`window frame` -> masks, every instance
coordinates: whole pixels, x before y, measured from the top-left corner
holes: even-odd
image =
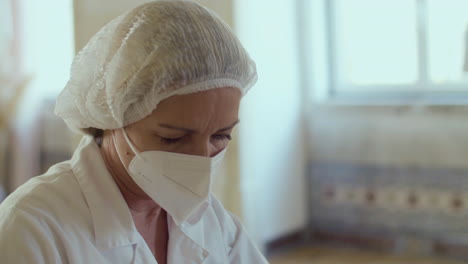
[[[337,55],[336,38],[337,34],[335,20],[336,22],[335,8],[336,0],[321,0],[317,1],[299,0],[298,11],[300,17],[299,22],[300,42],[302,47],[301,51],[303,58],[304,73],[308,75],[312,73],[313,77],[304,78],[308,87],[315,87],[311,94],[315,100],[324,100],[342,103],[353,103],[366,104],[370,102],[379,104],[388,102],[392,104],[420,101],[431,104],[444,104],[452,102],[456,104],[468,104],[468,84],[463,82],[455,82],[440,84],[431,81],[429,77],[429,67],[428,58],[429,54],[428,31],[429,24],[428,19],[428,0],[415,0],[417,5],[416,23],[417,27],[418,63],[418,80],[415,84],[393,85],[355,85],[347,84],[345,89],[339,89],[337,82],[339,59]],[[325,61],[317,63],[311,50],[325,44]],[[311,5],[323,12],[323,18],[312,18],[311,12]],[[323,26],[322,41],[317,37],[310,36],[315,34],[312,30],[317,29],[317,24]],[[324,77],[317,77],[318,64],[325,65],[324,76],[325,80],[316,80]],[[322,2],[319,5],[311,2]]]

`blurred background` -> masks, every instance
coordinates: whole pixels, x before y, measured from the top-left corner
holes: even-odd
[[[242,102],[239,127],[228,152],[224,174],[216,183],[215,192],[226,208],[240,217],[254,240],[274,263],[466,263],[468,256],[468,15],[467,0],[198,0],[202,4],[218,13],[232,27],[257,64],[259,81]],[[31,177],[44,173],[51,165],[70,158],[79,139],[53,113],[55,98],[65,85],[73,57],[104,24],[121,13],[147,1],[131,0],[0,0],[0,201]]]

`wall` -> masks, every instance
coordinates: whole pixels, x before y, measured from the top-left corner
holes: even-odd
[[[32,177],[41,173],[40,168],[40,138],[41,124],[40,120],[42,105],[45,99],[55,97],[64,86],[68,78],[69,67],[73,56],[72,0],[56,2],[42,2],[31,0],[14,1],[19,16],[18,31],[19,38],[17,48],[20,54],[21,60],[19,70],[26,80],[24,94],[18,104],[18,110],[14,120],[12,120],[13,131],[11,140],[12,144],[12,161],[9,190],[12,191]]]
[[[333,230],[341,230],[351,222],[351,230],[358,234],[375,229],[380,231],[380,237],[390,228],[394,234],[410,234],[429,237],[435,229],[448,236],[454,234],[450,230],[462,227],[464,221],[460,221],[468,211],[465,192],[468,175],[467,156],[465,135],[468,129],[465,119],[468,107],[440,105],[427,106],[423,97],[414,101],[383,105],[369,99],[361,103],[345,99],[326,101],[326,95],[328,84],[327,50],[326,37],[323,27],[325,19],[323,8],[325,1],[301,1],[304,18],[302,29],[304,78],[308,103],[305,104],[308,118],[307,133],[309,140],[308,150],[310,161],[311,226],[316,229],[325,226]]]
[[[76,51],[79,51],[96,32],[109,21],[126,11],[127,11],[139,5],[147,2],[151,2],[151,0],[135,0],[131,1],[125,0],[106,0],[102,1],[84,0],[74,0],[75,28],[75,43]],[[215,1],[217,0],[199,0],[198,2],[208,7],[220,15],[228,24],[232,24],[231,0]]]
[[[241,189],[244,202],[244,214],[248,227],[255,239],[262,242],[269,241],[303,228],[306,222],[305,169],[306,156],[301,95],[297,47],[295,2],[287,0],[277,1],[272,6],[270,1],[262,0],[255,1],[239,0],[235,2],[235,28],[241,40],[257,64],[259,80],[243,101],[240,128],[240,139]]]
[[[310,108],[310,124],[309,128],[311,140],[310,153],[314,161],[336,161],[385,166],[397,166],[401,167],[416,166],[426,168],[468,168],[468,152],[466,147],[468,143],[466,136],[468,129],[468,122],[466,122],[467,108],[462,106],[434,106],[430,107],[418,106],[366,106],[319,106]]]
[[[380,243],[393,241],[388,249],[410,253],[425,254],[438,251],[441,244],[450,249],[457,248],[466,252],[467,242],[464,230],[467,229],[466,218],[468,214],[468,140],[466,136],[468,132],[468,123],[466,119],[468,106],[386,106],[316,105],[309,107],[309,125],[311,168],[311,223],[315,230],[333,232],[335,237],[345,236],[357,238],[362,242],[364,233]],[[467,259],[467,254],[454,254]]]

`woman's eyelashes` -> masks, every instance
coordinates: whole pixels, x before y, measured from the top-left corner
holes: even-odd
[[[231,135],[227,134],[222,134],[220,135],[213,135],[213,139],[218,141],[219,140],[225,140],[229,141],[233,139],[232,138]]]
[[[161,143],[169,145],[172,144],[178,143],[183,137],[175,138],[168,138],[160,137]]]
[[[160,137],[161,144],[162,143],[168,145],[170,145],[178,143],[184,140],[185,136],[181,136],[183,137],[172,138]],[[228,141],[232,140],[232,138],[230,134],[221,134],[217,135],[213,135],[212,137],[212,140],[217,142],[218,141]]]

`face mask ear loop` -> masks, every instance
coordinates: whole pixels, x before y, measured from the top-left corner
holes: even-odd
[[[120,160],[122,165],[125,169],[130,176],[130,173],[126,166],[125,165],[122,158],[120,154],[120,152],[116,144],[115,136],[114,135],[114,131],[112,131],[112,135],[114,146],[114,147],[116,150],[119,160]]]
[[[123,134],[125,139],[126,139],[127,143],[130,147],[132,151],[138,158],[143,158],[140,155],[140,154],[136,149],[135,147],[130,140],[124,128],[121,128],[121,130]]]

